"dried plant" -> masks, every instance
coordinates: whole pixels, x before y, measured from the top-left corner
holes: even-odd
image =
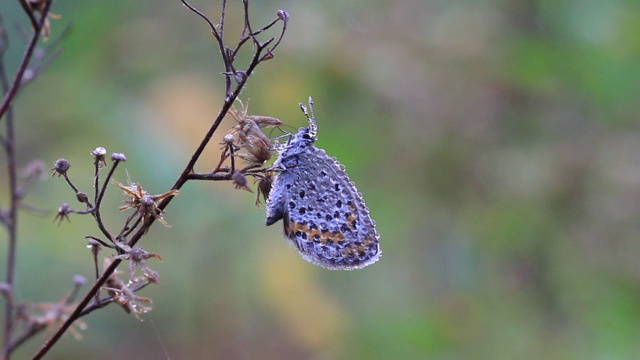
[[[56,23],[50,23],[58,17],[50,12],[53,0],[18,0],[28,18],[33,31],[22,60],[11,81],[8,78],[3,59],[9,47],[8,37],[0,17],[0,81],[4,96],[0,108],[0,120],[7,129],[0,136],[0,143],[6,157],[10,193],[8,206],[0,208],[0,223],[8,232],[7,275],[0,287],[5,303],[3,356],[7,360],[16,348],[38,333],[46,331],[48,338],[33,358],[38,359],[47,354],[65,332],[69,331],[78,339],[84,326],[81,317],[114,302],[140,320],[139,314],[151,311],[151,300],[136,294],[147,285],[159,283],[160,275],[151,268],[154,260],[161,260],[160,255],[146,251],[137,244],[147,233],[156,220],[169,227],[163,216],[164,210],[187,181],[194,180],[231,181],[236,188],[251,191],[249,177],[254,178],[257,183],[257,206],[260,194],[266,197],[273,173],[262,167],[272,154],[272,141],[264,134],[263,129],[282,124],[281,120],[268,116],[248,114],[248,107],[238,100],[238,109],[233,104],[258,65],[275,57],[274,53],[286,32],[289,15],[280,9],[271,22],[257,29],[252,25],[249,15],[249,0],[242,0],[243,24],[238,40],[230,44],[225,33],[227,0],[221,2],[220,20],[216,23],[185,0],[181,0],[183,5],[207,23],[218,46],[224,67],[222,72],[225,86],[224,102],[215,119],[170,189],[157,195],[151,195],[141,184],[130,181],[128,186],[114,179],[118,165],[127,160],[123,153],[112,153],[108,161],[106,148],[97,147],[89,152],[93,162],[93,188],[86,193],[75,185],[68,174],[71,170],[71,163],[62,157],[53,164],[51,176],[63,178],[83,208],[76,209],[68,202],[61,204],[53,220],[59,225],[64,221],[71,221],[74,216],[89,215],[94,219],[98,234],[85,236],[95,266],[95,279],[89,290],[80,295],[80,289],[85,280],[76,276],[71,294],[49,303],[16,302],[14,298],[17,233],[16,224],[18,213],[36,168],[42,172],[43,166],[27,166],[28,175],[21,184],[18,179],[18,166],[16,158],[13,100],[27,82],[32,81],[56,57],[58,40],[42,52],[45,56],[35,57],[39,41],[46,41]],[[236,125],[225,135],[219,163],[210,173],[198,173],[193,170],[226,115],[236,120]],[[103,207],[103,200],[109,184],[115,184],[127,197],[119,210],[132,213],[119,228],[108,227],[102,220],[103,213],[115,210]],[[249,47],[252,52],[251,59],[244,66],[236,61],[240,50]],[[118,268],[124,262],[128,262],[128,277],[122,280]],[[274,29],[275,25],[279,25],[276,35],[263,41],[258,39]]]

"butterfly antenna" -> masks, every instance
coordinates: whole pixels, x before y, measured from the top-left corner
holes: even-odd
[[[309,123],[309,135],[314,139],[316,139],[317,133],[317,126],[315,118],[315,116],[313,108],[314,102],[312,97],[309,97],[309,106],[308,110],[307,108],[304,104],[300,103],[300,107],[307,118]]]

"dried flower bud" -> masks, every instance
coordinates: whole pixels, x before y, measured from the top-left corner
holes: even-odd
[[[103,166],[106,166],[106,161],[105,156],[107,152],[107,150],[103,147],[97,147],[91,151],[91,156],[92,154],[95,158],[95,164]]]
[[[114,161],[118,161],[123,162],[127,160],[125,155],[122,153],[114,153],[111,155],[111,159]]]
[[[93,155],[99,157],[103,157],[106,155],[107,151],[104,147],[97,147],[91,151],[91,155]]]
[[[78,192],[77,194],[76,192],[76,197],[79,202],[83,203],[87,203],[88,201],[88,196],[86,193],[82,192]]]
[[[54,162],[54,167],[50,170],[53,170],[52,177],[57,174],[59,175],[57,176],[64,175],[65,175],[68,170],[71,166],[68,160],[62,158],[60,159],[59,159]]]
[[[81,286],[85,284],[86,283],[86,279],[84,276],[80,275],[75,275],[73,278],[74,284],[77,286]]]
[[[227,133],[223,138],[223,142],[226,144],[233,144],[234,140],[234,138],[233,134],[231,134]]]
[[[232,181],[234,184],[236,189],[242,189],[247,191],[252,192],[248,186],[247,185],[247,181],[246,177],[242,172],[238,171],[236,171],[232,176]]]
[[[0,282],[0,293],[6,295],[11,293],[13,288],[11,284],[4,282]]]
[[[59,219],[58,226],[59,226],[65,218],[66,220],[70,222],[68,215],[72,211],[68,203],[64,203],[59,206],[57,214],[54,219],[53,222],[54,222]]]
[[[260,195],[262,195],[265,202],[267,201],[271,189],[275,174],[272,170],[268,172],[266,172],[264,177],[258,181],[257,194],[255,205],[259,208],[261,208]]]
[[[95,239],[91,238],[90,238],[87,244],[87,248],[90,249],[93,255],[96,256],[102,248],[101,243]]]
[[[242,71],[237,71],[234,75],[234,77],[235,81],[239,84],[246,80],[247,77],[246,72]]]
[[[228,113],[239,123],[229,131],[227,135],[231,135],[235,138],[233,144],[239,149],[246,149],[249,153],[235,153],[236,156],[254,165],[261,165],[271,158],[271,148],[270,139],[263,133],[262,128],[281,125],[282,121],[276,118],[262,115],[248,115],[248,109],[249,103],[245,107],[240,101],[241,107],[238,109],[233,106],[229,109]]]
[[[288,22],[289,16],[288,12],[287,12],[283,10],[278,10],[277,13],[278,18],[286,23]]]

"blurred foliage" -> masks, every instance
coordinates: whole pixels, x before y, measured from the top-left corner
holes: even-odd
[[[90,358],[280,359],[285,358],[344,359],[628,359],[640,357],[640,221],[640,125],[640,4],[635,0],[595,1],[561,0],[497,1],[302,1],[253,1],[251,15],[256,25],[268,22],[280,8],[291,13],[290,28],[275,58],[259,67],[241,98],[251,100],[250,113],[277,116],[294,128],[306,123],[297,105],[311,95],[316,99],[320,146],[342,161],[363,194],[378,225],[384,254],[379,263],[357,272],[332,272],[307,264],[283,241],[279,226],[264,228],[264,213],[253,206],[254,194],[235,190],[231,183],[190,183],[164,215],[173,228],[153,227],[141,246],[162,255],[164,263],[148,261],[161,275],[161,283],[141,293],[154,299],[154,309],[141,324],[115,306],[90,315],[82,342],[68,337],[54,349],[51,359]],[[71,176],[89,192],[92,174],[89,150],[97,146],[126,154],[128,175],[155,194],[168,190],[216,114],[223,95],[222,67],[208,27],[176,2],[56,1],[54,9],[63,19],[53,21],[54,38],[67,23],[73,26],[57,62],[26,89],[16,104],[21,162],[39,158],[50,164],[61,156],[72,161]],[[20,222],[19,299],[54,301],[72,288],[72,276],[79,273],[91,278],[92,266],[83,235],[96,233],[90,219],[76,216],[58,227],[50,223],[57,205],[74,197],[60,179],[47,177],[29,196],[29,204],[48,211],[46,216],[24,212]],[[0,12],[11,30],[27,24],[14,1],[2,1]],[[116,213],[123,196],[114,186],[106,201],[114,210],[107,222],[115,225],[127,215]],[[12,30],[10,68],[16,65],[25,42]],[[198,170],[211,170],[219,156],[216,138]],[[240,21],[237,0],[229,5],[228,37]],[[193,3],[215,19],[220,2],[199,0]],[[17,358],[33,353],[37,340],[21,349]],[[115,178],[124,182],[127,176],[122,170]]]

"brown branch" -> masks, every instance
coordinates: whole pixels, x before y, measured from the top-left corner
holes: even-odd
[[[6,274],[5,282],[12,290],[15,278],[15,268],[17,245],[17,212],[20,205],[20,197],[17,180],[17,162],[15,150],[15,138],[14,117],[11,104],[21,86],[23,76],[33,55],[35,48],[48,15],[52,0],[46,2],[41,12],[41,16],[31,38],[11,85],[9,83],[4,66],[4,51],[1,61],[2,65],[0,69],[0,80],[4,95],[4,99],[0,107],[0,121],[6,113],[6,136],[3,140],[3,144],[7,158],[10,200],[9,210],[6,219],[6,224],[8,235]],[[12,301],[6,301],[4,311],[3,358],[8,359],[10,354],[9,349],[14,322],[14,305]],[[27,11],[31,18],[33,14]]]
[[[42,10],[38,25],[35,29],[31,39],[26,49],[20,64],[10,87],[6,93],[2,102],[0,105],[0,121],[13,101],[21,86],[22,80],[25,72],[33,55],[34,51],[47,18],[53,0],[46,0],[45,4]]]
[[[250,32],[249,36],[253,41],[255,50],[251,61],[245,71],[236,71],[233,66],[234,59],[227,50],[222,37],[226,5],[224,0],[221,14],[220,31],[218,31],[215,24],[206,16],[185,0],[181,0],[184,6],[205,20],[210,27],[213,35],[217,40],[221,56],[224,61],[227,89],[224,103],[212,124],[171,189],[178,190],[182,188],[187,181],[198,179],[199,174],[194,174],[193,170],[196,164],[234,102],[245,86],[248,79],[261,62],[273,56],[269,53],[275,48],[267,49],[268,45],[274,40],[273,38],[263,43],[258,42],[254,34]],[[114,259],[81,300],[69,317],[43,345],[34,356],[33,359],[40,359],[50,350],[76,319],[103,305],[98,304],[88,305],[100,289],[108,280],[121,262],[121,259]],[[157,217],[149,216],[131,237],[127,245],[132,247],[147,233],[148,229],[155,221]],[[174,196],[168,196],[157,205],[159,210],[164,210],[172,200]],[[243,0],[245,14],[245,29],[250,29],[248,13],[248,0]],[[286,20],[289,16],[283,17],[279,11],[278,15],[279,19],[271,23],[261,30],[271,27],[276,21],[282,20],[285,24],[282,28],[286,28]],[[232,172],[224,174],[218,174],[221,180],[230,180]],[[232,75],[237,87],[231,91],[232,84],[231,79]],[[217,174],[208,174],[210,180],[214,180]],[[271,56],[267,58],[264,54],[265,50]],[[141,217],[137,217],[136,225],[141,221]],[[134,226],[126,234],[131,232],[138,226]],[[277,42],[282,38],[283,30]]]

